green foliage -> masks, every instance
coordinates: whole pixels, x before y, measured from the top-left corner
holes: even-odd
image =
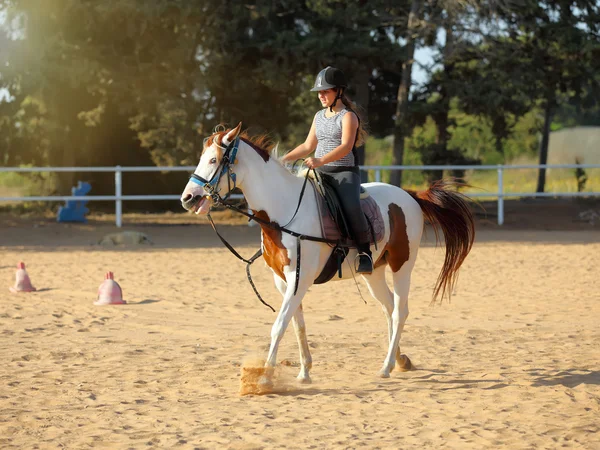
[[[193,126],[194,121],[189,112],[186,108],[184,102],[179,99],[166,99],[157,105],[155,113],[140,113],[130,118],[131,128],[136,131],[141,147],[150,151],[150,155],[153,163],[158,166],[192,165],[197,164],[201,148],[200,137]]]
[[[241,121],[254,132],[269,132],[287,151],[304,140],[319,104],[310,90],[316,72],[327,64],[342,67],[350,78],[350,93],[366,108],[373,137],[382,138],[392,134],[402,64],[407,52],[406,39],[407,14],[414,2],[317,0],[230,2],[211,0],[95,0],[0,0],[0,12],[6,16],[0,27],[0,87],[9,91],[13,101],[0,101],[0,165],[169,165],[196,164],[203,140],[219,122],[234,125]],[[587,0],[526,1],[520,7],[490,8],[491,2],[423,1],[423,23],[414,36],[418,45],[427,45],[437,52],[436,63],[425,86],[412,90],[406,130],[414,130],[406,142],[404,164],[455,163],[472,161],[493,164],[533,157],[538,151],[543,108],[551,101],[556,111],[553,129],[581,124],[600,124],[599,5]],[[391,139],[370,139],[366,151],[368,164],[391,164]],[[127,188],[143,190],[144,183],[152,184],[154,192],[169,191],[180,181],[176,176],[159,182],[153,176],[130,174]],[[33,187],[65,194],[82,174],[62,174]],[[113,192],[113,180],[108,176],[87,174],[85,178],[94,182],[94,193]],[[403,178],[408,186],[424,183],[424,175],[408,171]],[[439,28],[444,28],[452,42],[436,42]]]
[[[466,149],[465,154],[470,157],[478,160],[483,164],[509,164],[519,158],[531,158],[537,153],[539,145],[537,134],[540,120],[540,112],[537,108],[522,116],[511,128],[510,134],[506,135],[502,142],[502,151],[498,152],[492,126],[489,119],[479,116],[468,115],[457,109],[451,110],[451,115],[455,120],[456,124],[452,131],[452,137],[449,142],[449,147]]]
[[[350,73],[365,63],[394,62],[388,50],[395,44],[371,32],[376,26],[372,12],[377,3],[348,5],[337,1],[278,2],[260,1],[251,4],[218,2],[213,0],[194,2],[159,0],[144,2],[133,0],[82,2],[78,0],[49,0],[42,2],[16,0],[2,3],[17,20],[4,22],[5,31],[18,35],[8,55],[10,64],[2,69],[0,85],[7,87],[18,100],[32,97],[50,113],[31,112],[30,123],[43,121],[45,126],[28,134],[33,153],[38,153],[42,145],[48,147],[38,161],[46,164],[69,165],[81,163],[97,147],[90,139],[90,128],[102,129],[102,134],[110,134],[116,113],[117,122],[130,125],[135,134],[124,137],[121,147],[139,147],[149,152],[154,162],[164,164],[188,163],[199,155],[198,133],[205,136],[220,122],[235,124],[240,120],[258,131],[268,131],[283,137],[300,134],[296,123],[305,124],[318,105],[313,93],[313,106],[308,109],[302,100],[294,101],[309,87],[309,80],[324,64],[339,64]],[[7,160],[19,163],[17,153],[12,151]],[[8,119],[9,127],[15,125],[14,117]],[[105,164],[123,162],[106,160]]]
[[[454,102],[450,112],[450,116],[456,124],[451,130],[451,138],[448,146],[452,149],[468,149],[464,152],[468,157],[478,160],[485,165],[520,163],[531,162],[535,157],[539,144],[536,131],[539,127],[540,113],[538,109],[531,111],[518,120],[509,136],[504,141],[504,150],[503,154],[497,152],[491,127],[488,121],[481,117],[466,114],[458,108],[458,104]],[[423,165],[423,150],[435,145],[436,135],[435,123],[429,117],[423,125],[415,128],[411,137],[407,139],[403,165]],[[390,165],[392,160],[392,136],[381,139],[371,137],[367,143],[366,165]],[[419,171],[409,170],[403,174],[404,185],[408,187],[421,187],[426,185],[426,177]],[[470,176],[487,176],[475,171],[466,173],[467,181],[471,182]],[[383,181],[389,181],[389,172],[383,174]],[[374,174],[370,174],[370,180],[374,179]],[[447,172],[447,176],[453,175]]]

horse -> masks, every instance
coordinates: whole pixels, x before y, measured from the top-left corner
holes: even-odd
[[[181,195],[183,209],[205,216],[214,203],[222,202],[235,186],[242,191],[249,207],[255,213],[251,215],[261,226],[261,246],[265,262],[272,269],[275,285],[283,297],[281,307],[272,326],[270,346],[260,383],[271,386],[279,344],[291,320],[299,346],[301,365],[297,379],[303,383],[311,383],[310,372],[312,361],[307,340],[302,304],[303,297],[323,268],[332,252],[332,247],[321,240],[310,240],[305,237],[322,237],[317,201],[312,184],[306,186],[302,177],[294,174],[273,155],[264,138],[252,138],[246,133],[241,133],[241,121],[235,128],[213,133],[205,142],[199,163]],[[456,182],[436,182],[423,192],[408,191],[386,183],[367,183],[362,185],[376,202],[384,218],[385,227],[383,240],[372,251],[374,269],[372,273],[362,275],[372,296],[381,303],[388,325],[388,350],[378,376],[388,379],[397,362],[401,370],[411,369],[412,363],[408,357],[400,353],[399,342],[408,314],[408,299],[411,275],[416,259],[426,218],[435,228],[436,243],[440,243],[439,229],[443,233],[445,244],[445,259],[434,288],[433,299],[450,295],[456,281],[458,271],[473,245],[475,229],[468,198],[456,190]],[[388,286],[385,277],[386,266],[392,270],[393,293]],[[354,267],[344,271],[342,280],[354,276]],[[347,255],[351,262],[356,256],[356,249],[351,249]],[[305,187],[307,192],[302,196]]]

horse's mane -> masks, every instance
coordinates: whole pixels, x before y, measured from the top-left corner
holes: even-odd
[[[245,130],[240,133],[240,138],[257,152],[266,162],[271,158],[277,162],[289,171],[289,168],[281,162],[278,152],[278,145],[274,143],[270,135],[266,133],[255,135],[251,135]],[[232,129],[229,129],[213,133],[205,142],[204,149],[210,147],[216,138],[217,142],[222,142],[223,137]]]

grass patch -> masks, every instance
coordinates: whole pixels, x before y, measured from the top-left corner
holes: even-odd
[[[19,196],[46,195],[50,194],[55,188],[55,180],[56,174],[48,172],[22,173],[18,172],[0,172],[0,196]]]
[[[49,173],[29,173],[7,172],[0,172],[0,197],[15,197],[48,195],[52,195],[55,183],[55,174]],[[4,202],[0,201],[0,212],[4,213],[24,216],[31,214],[37,215],[44,214],[49,214],[56,211],[58,207],[58,202]]]

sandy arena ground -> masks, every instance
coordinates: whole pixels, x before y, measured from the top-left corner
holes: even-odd
[[[2,221],[0,233],[0,448],[223,448],[246,449],[279,448],[457,448],[600,448],[600,232],[598,227],[568,231],[520,230],[481,226],[472,252],[464,265],[452,303],[429,307],[431,289],[443,262],[443,251],[433,248],[433,232],[424,240],[413,276],[409,316],[401,342],[402,352],[409,355],[418,370],[404,373],[395,371],[387,381],[376,377],[387,349],[385,320],[378,303],[370,297],[362,280],[363,303],[352,280],[313,287],[303,302],[313,361],[312,386],[296,385],[298,355],[294,332],[288,329],[279,353],[278,393],[261,396],[240,396],[240,369],[266,355],[274,313],[259,303],[247,282],[243,265],[224,249],[205,222],[189,219],[194,225],[128,225],[127,229],[147,232],[155,246],[103,247],[94,244],[102,235],[116,230],[109,222],[86,225],[60,225],[47,221]],[[97,289],[107,270],[112,270],[123,289],[127,306],[94,307]],[[223,231],[246,257],[258,247],[259,230],[245,226],[224,226]],[[280,302],[269,271],[260,260],[252,270],[258,289],[275,308]],[[13,295],[6,289],[14,283],[15,263],[24,260],[38,293]]]

